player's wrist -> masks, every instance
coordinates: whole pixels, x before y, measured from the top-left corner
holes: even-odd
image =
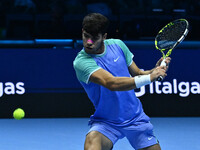
[[[156,81],[157,77],[158,78],[155,74],[156,73],[151,73],[150,76],[150,81],[152,82]]]
[[[147,85],[151,83],[151,78],[150,74],[146,75],[143,75],[134,77],[136,88],[139,88],[143,86]]]

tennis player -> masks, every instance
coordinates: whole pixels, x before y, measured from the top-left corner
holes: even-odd
[[[153,70],[143,71],[139,69],[133,60],[133,55],[122,41],[118,39],[106,39],[107,35],[107,29],[110,21],[104,16],[98,13],[91,13],[84,17],[83,21],[82,36],[84,48],[79,52],[73,63],[76,74],[78,79],[84,88],[88,96],[92,102],[95,108],[95,113],[91,116],[89,121],[90,129],[87,134],[84,147],[85,150],[111,150],[116,142],[120,139],[126,137],[134,149],[139,150],[161,150],[160,146],[153,132],[153,126],[150,122],[150,118],[144,113],[141,102],[135,95],[134,89],[149,84],[154,81],[160,76],[165,77],[168,66],[170,62],[170,58],[165,59],[167,66],[159,66],[162,60],[162,57],[157,63]]]

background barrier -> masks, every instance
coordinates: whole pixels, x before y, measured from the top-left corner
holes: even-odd
[[[82,47],[82,41],[69,39],[63,40],[51,39],[38,39],[34,40],[22,41],[0,40],[0,62],[1,66],[0,81],[0,118],[10,118],[14,109],[20,107],[24,109],[26,113],[26,117],[88,117],[93,113],[94,109],[85,92],[77,80],[73,67],[73,61],[79,51]],[[172,56],[172,61],[166,79],[162,82],[157,82],[146,86],[136,90],[136,94],[141,100],[146,113],[151,116],[199,116],[200,112],[199,108],[200,102],[199,96],[200,92],[200,81],[199,77],[200,73],[198,60],[200,55],[200,42],[192,41],[184,41],[178,48],[173,51]],[[135,55],[134,60],[140,69],[151,69],[161,56],[160,52],[154,49],[154,41],[124,41],[133,53]]]

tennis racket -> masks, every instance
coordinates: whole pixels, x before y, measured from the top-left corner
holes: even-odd
[[[163,61],[162,61],[160,66],[166,66],[165,59],[167,57],[171,55],[172,51],[177,45],[183,41],[188,33],[189,24],[187,20],[185,19],[178,19],[169,23],[160,30],[157,35],[155,39],[155,45],[156,49],[157,49],[162,53],[163,57]],[[163,79],[163,77],[161,76],[157,78],[157,81],[162,81]],[[164,51],[168,51],[165,55]]]

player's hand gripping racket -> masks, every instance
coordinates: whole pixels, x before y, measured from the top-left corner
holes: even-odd
[[[187,20],[185,19],[178,19],[169,23],[159,31],[155,39],[155,45],[156,49],[160,50],[163,56],[163,61],[162,61],[160,66],[166,66],[165,59],[165,58],[169,56],[174,48],[180,43],[183,41],[186,36],[188,32],[189,24]],[[162,81],[163,79],[163,77],[161,76],[157,78],[157,81]],[[169,51],[165,54],[164,51],[167,50]]]

